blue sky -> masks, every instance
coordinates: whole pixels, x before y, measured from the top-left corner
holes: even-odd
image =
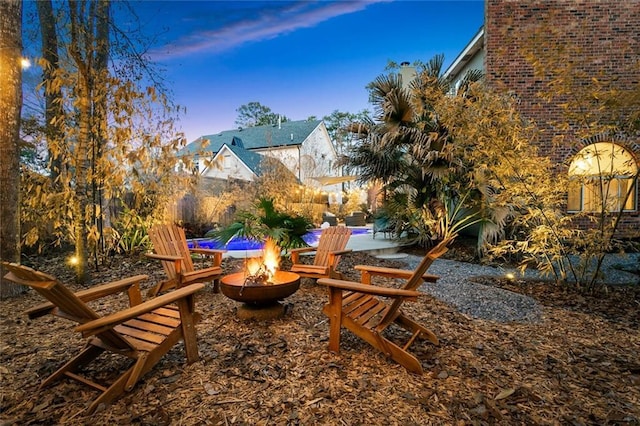
[[[444,53],[446,66],[455,58],[483,24],[484,1],[373,0],[365,1],[133,1],[129,3],[139,16],[143,33],[155,35],[156,39],[148,54],[166,70],[166,79],[174,94],[174,101],[187,108],[180,124],[189,142],[200,136],[234,128],[238,106],[256,101],[296,121],[314,115],[320,118],[335,110],[355,112],[368,108],[366,85],[385,70],[388,61],[427,61],[436,54]]]

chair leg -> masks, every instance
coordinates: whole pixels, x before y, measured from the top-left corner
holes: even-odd
[[[403,350],[408,350],[408,349],[413,343],[421,333],[421,332],[422,331],[418,330],[414,332],[411,337],[403,347]]]
[[[140,377],[144,374],[146,364],[148,356],[148,353],[144,352],[146,353],[141,353],[134,364],[130,369],[130,373],[127,374],[128,378],[125,384],[124,390],[131,391],[137,382]]]
[[[421,365],[417,358],[393,343],[386,340],[386,346],[390,353],[390,357],[397,362],[403,366],[409,371],[413,373],[423,375],[423,370]]]
[[[416,357],[407,352],[407,347],[401,348],[394,343],[384,337],[378,332],[372,330],[372,333],[378,345],[373,345],[386,355],[387,357],[391,358],[403,366],[411,372],[418,374],[423,374],[422,366]]]
[[[105,404],[105,405],[110,403],[119,396],[124,393],[127,384],[137,363],[128,370],[123,374],[107,389],[97,398],[91,403],[87,409],[86,413],[90,415],[98,408],[100,404]]]
[[[391,341],[382,336],[380,332],[372,331],[371,329],[364,327],[350,319],[349,317],[345,317],[345,327],[367,342],[372,346],[407,369],[409,371],[416,374],[423,374],[423,370],[420,361],[414,356]]]
[[[121,375],[107,388],[93,401],[87,409],[87,414],[91,414],[102,404],[108,405],[126,391],[128,392],[134,389],[140,378],[154,367],[160,357],[166,353],[166,351],[162,352],[158,350],[157,352],[149,353],[150,352],[139,353],[133,365]],[[172,343],[169,347],[173,347]]]
[[[409,331],[414,335],[411,341],[412,343],[419,334],[423,334],[426,338],[428,340],[435,345],[439,345],[439,341],[437,337],[433,332],[422,325],[410,319],[401,313],[395,320],[395,323]]]
[[[195,324],[194,318],[192,314],[194,310],[195,299],[191,295],[188,300],[181,299],[177,302],[178,304],[181,315],[181,329],[188,365],[199,360],[199,356],[197,344],[197,338]]]
[[[46,387],[47,386],[68,373],[72,373],[82,366],[89,363],[99,356],[105,350],[101,348],[88,343],[79,354],[66,363],[41,383],[40,388]]]
[[[340,350],[340,339],[342,315],[342,293],[341,289],[331,288],[329,290],[329,303],[324,307],[325,314],[329,317],[330,321],[329,344],[329,350],[338,354]]]

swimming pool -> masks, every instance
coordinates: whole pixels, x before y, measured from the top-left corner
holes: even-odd
[[[212,239],[203,238],[188,241],[189,248],[193,248],[197,242],[198,247],[212,249],[225,249],[229,251],[238,251],[261,250],[265,243],[261,241],[256,241],[239,238],[233,238],[226,246],[217,241]],[[322,229],[313,229],[303,236],[303,239],[311,246],[317,245]],[[352,232],[352,235],[361,235],[369,233],[371,230],[367,228],[350,228]]]

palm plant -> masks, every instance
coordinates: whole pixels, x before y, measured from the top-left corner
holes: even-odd
[[[468,189],[467,172],[461,159],[457,157],[453,141],[446,127],[440,122],[435,106],[441,98],[448,95],[450,84],[442,75],[444,57],[439,55],[422,65],[417,77],[408,88],[403,88],[400,79],[394,74],[380,75],[369,86],[371,100],[375,107],[375,119],[351,126],[349,130],[357,132],[362,142],[353,149],[346,167],[359,175],[361,182],[377,181],[381,183],[390,214],[395,217],[390,218],[397,231],[408,232],[417,243],[424,243],[431,240],[429,226],[436,226],[428,217],[435,217],[431,202],[440,199],[464,199],[456,188]],[[481,73],[475,72],[467,75],[460,88],[464,89],[481,77]]]
[[[224,228],[212,232],[211,237],[223,244],[227,244],[232,238],[237,237],[257,241],[265,241],[268,236],[281,248],[285,249],[309,246],[302,238],[312,226],[311,221],[304,217],[277,211],[274,206],[273,200],[261,197],[255,206],[256,211],[260,210],[262,214],[246,211],[238,213],[235,222]]]

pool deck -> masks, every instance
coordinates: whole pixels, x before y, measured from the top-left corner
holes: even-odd
[[[374,239],[371,225],[370,225],[365,227],[357,227],[360,228],[367,228],[369,232],[365,234],[352,235],[347,244],[346,248],[355,251],[362,251],[374,255],[392,255],[397,253],[402,245],[398,241],[385,238],[383,233],[378,233]]]
[[[369,253],[369,254],[383,258],[395,258],[404,257],[405,255],[398,253],[401,245],[398,241],[384,238],[384,234],[378,233],[374,240],[372,230],[372,225],[361,227],[353,227],[355,228],[368,230],[367,234],[359,234],[351,236],[347,244],[346,248],[355,251],[360,251]],[[231,257],[236,258],[256,257],[261,255],[261,250],[245,250],[243,251],[230,251],[224,254],[223,258]]]

